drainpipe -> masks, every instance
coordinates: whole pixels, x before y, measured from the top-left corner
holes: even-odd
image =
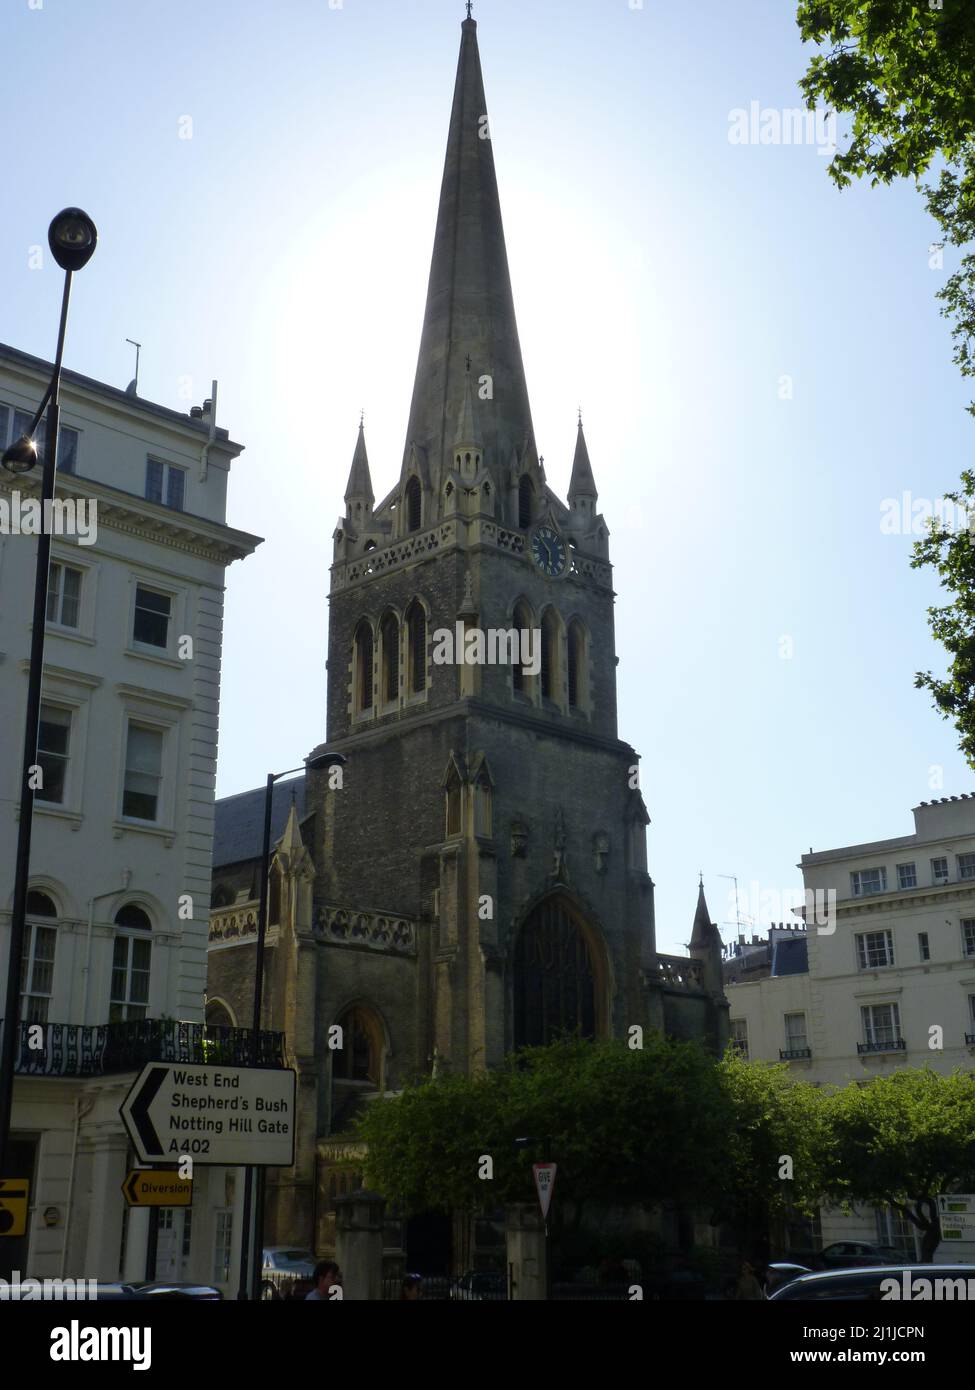
[[[71,1163],[66,1206],[65,1224],[60,1267],[60,1276],[63,1280],[65,1275],[72,1207],[80,1124],[82,1119],[90,1113],[95,1103],[95,1098],[84,1099],[79,1097],[74,1101],[75,1116]]]
[[[94,915],[94,905],[97,901],[114,896],[127,890],[131,881],[131,869],[122,869],[122,889],[116,889],[96,895],[88,900],[88,915],[85,964],[83,969],[84,979],[84,988],[82,1010],[82,1026],[88,1026],[88,1009],[90,990],[90,972]]]
[[[211,389],[209,420],[209,437],[207,442],[203,447],[201,456],[200,481],[205,482],[207,478],[208,470],[209,453],[216,439],[216,421],[218,382],[213,379]]]

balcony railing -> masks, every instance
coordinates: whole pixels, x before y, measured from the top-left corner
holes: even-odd
[[[905,1050],[907,1046],[906,1041],[901,1038],[861,1043],[857,1044],[858,1054],[863,1054]]]
[[[19,1043],[15,1057],[15,1073],[24,1076],[98,1076],[139,1070],[149,1062],[236,1066],[251,1066],[252,1030],[173,1021],[149,1019],[90,1026],[21,1022]],[[284,1034],[264,1031],[259,1034],[259,1067],[271,1069],[284,1068]]]
[[[785,1061],[811,1059],[812,1055],[811,1047],[800,1047],[780,1049],[780,1060]]]

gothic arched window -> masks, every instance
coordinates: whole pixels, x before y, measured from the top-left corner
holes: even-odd
[[[519,635],[520,656],[524,656],[525,652],[521,648],[522,639],[521,634],[525,632],[527,640],[531,640],[532,616],[525,603],[520,602],[515,605],[512,622]],[[523,694],[529,694],[529,685],[530,677],[523,663],[519,661],[512,664],[512,687],[514,691]]]
[[[407,635],[408,689],[415,694],[423,693],[427,687],[427,624],[425,611],[419,600],[413,600],[406,614]]]
[[[364,618],[356,629],[354,641],[354,673],[355,713],[371,711],[373,707],[373,635],[371,625]]]
[[[337,1133],[348,1128],[366,1095],[382,1087],[385,1041],[383,1025],[376,1011],[364,1004],[355,1004],[346,1009],[336,1021],[341,1030],[342,1047],[330,1050],[332,1086],[332,1130]]]
[[[445,786],[446,836],[451,837],[461,834],[462,824],[462,784],[456,769],[452,764]]]
[[[584,629],[578,620],[574,620],[569,626],[567,648],[567,669],[568,701],[570,709],[582,708],[586,707],[586,670],[585,666],[586,646]]]
[[[384,702],[389,703],[398,700],[399,694],[400,653],[399,646],[399,622],[395,615],[389,614],[383,620],[381,627],[382,661],[382,693]]]
[[[592,1039],[602,1032],[598,1009],[599,972],[586,932],[561,897],[547,898],[534,909],[519,933],[514,951],[514,1043],[516,1048],[546,1044],[562,1036],[571,1035]]]
[[[408,533],[420,531],[422,522],[422,494],[419,481],[414,475],[407,483],[405,493],[405,501]]]
[[[541,692],[543,699],[557,701],[559,697],[559,678],[560,674],[559,655],[559,625],[551,610],[543,618],[541,629],[541,653],[540,670]]]
[[[530,477],[526,474],[520,478],[518,493],[519,526],[520,530],[528,530],[532,524],[533,508],[533,498],[534,490]]]

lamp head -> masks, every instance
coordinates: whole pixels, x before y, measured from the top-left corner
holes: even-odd
[[[310,758],[306,760],[306,769],[318,771],[326,769],[332,766],[345,766],[347,761],[343,755],[332,752],[326,752]]]
[[[2,454],[2,466],[12,473],[19,474],[29,472],[38,462],[37,448],[33,439],[27,435],[23,435],[17,440]]]
[[[76,271],[84,267],[94,253],[97,243],[97,230],[91,218],[79,208],[66,208],[51,221],[48,234],[49,247],[57,265],[67,271]]]

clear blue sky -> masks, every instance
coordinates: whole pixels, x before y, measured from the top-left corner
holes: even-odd
[[[909,567],[910,537],[881,534],[881,501],[895,495],[938,498],[970,460],[973,427],[933,293],[949,271],[928,268],[933,229],[913,188],[834,190],[815,146],[729,144],[733,108],[795,108],[806,58],[788,0],[699,0],[694,6],[614,0],[481,0],[475,5],[518,316],[539,445],[552,485],[564,493],[571,465],[576,405],[581,404],[616,570],[621,735],[642,753],[661,948],[678,951],[689,936],[700,868],[717,921],[731,919],[725,873],[768,893],[798,887],[800,853],[910,832],[916,802],[972,788],[953,733],[912,685],[915,670],[942,664],[924,619],[937,587]],[[0,30],[6,80],[4,214],[0,222],[0,338],[43,357],[54,349],[58,273],[28,269],[28,254],[59,207],[80,203],[100,225],[99,253],[76,283],[67,365],[122,387],[133,375],[128,336],[144,343],[140,394],[181,410],[184,377],[198,403],[220,379],[219,419],[247,449],[231,477],[230,522],[268,538],[258,555],[229,571],[219,771],[221,795],[259,784],[268,770],[295,766],[323,735],[328,568],[361,406],[378,496],[397,478],[416,358],[461,22],[462,0],[207,0],[42,0],[4,0]],[[793,400],[779,400],[779,378],[793,377]],[[929,786],[930,766],[943,767],[944,788]]]

